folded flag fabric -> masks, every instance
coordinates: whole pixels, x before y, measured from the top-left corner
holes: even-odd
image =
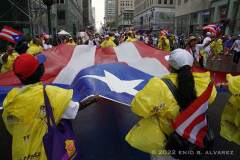
[[[170,30],[163,30],[159,33],[164,36],[165,36],[171,32]]]
[[[211,82],[207,89],[203,92],[201,96],[200,96],[188,107],[181,113],[178,115],[177,119],[176,119],[171,122],[174,129],[179,135],[188,140],[192,143],[200,147],[202,147],[203,143],[203,139],[207,131],[207,125],[206,114],[208,107],[208,102],[212,92],[213,87],[213,83]]]
[[[44,39],[49,39],[47,35],[44,31],[45,30],[41,29],[41,34]]]
[[[5,39],[13,43],[17,44],[23,36],[25,34],[20,32],[19,32],[5,25],[4,26],[1,32],[0,33],[0,38]]]

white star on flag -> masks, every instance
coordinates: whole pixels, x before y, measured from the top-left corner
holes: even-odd
[[[18,40],[20,38],[18,37],[14,38]]]
[[[106,83],[112,92],[113,91],[119,93],[124,93],[124,92],[134,96],[136,95],[138,91],[135,89],[133,89],[141,83],[141,82],[145,81],[141,79],[137,80],[133,80],[129,81],[119,79],[119,78],[112,74],[104,70],[105,76],[105,77],[98,76],[94,75],[87,75],[80,78],[80,79],[85,78],[94,78]]]

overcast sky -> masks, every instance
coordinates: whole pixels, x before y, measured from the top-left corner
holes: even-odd
[[[92,0],[92,7],[95,7],[95,11],[96,21],[95,19],[96,23],[96,27],[98,31],[101,26],[100,25],[100,23],[104,24],[104,20],[103,17],[104,19],[104,14],[105,0]]]

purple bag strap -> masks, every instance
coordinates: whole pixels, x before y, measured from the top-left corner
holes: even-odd
[[[50,119],[52,122],[52,126],[53,124],[54,131],[57,131],[57,127],[55,121],[52,110],[49,100],[49,99],[46,93],[45,86],[43,87],[44,97],[45,105],[46,109],[46,113],[48,124],[48,130],[49,132],[51,128],[50,123]]]

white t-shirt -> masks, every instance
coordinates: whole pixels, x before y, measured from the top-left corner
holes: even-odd
[[[203,41],[203,44],[205,44],[209,42],[210,40],[211,42],[211,38],[210,37],[206,37]],[[204,51],[209,52],[211,48],[210,49],[210,45],[206,46],[208,47],[205,47]]]
[[[95,38],[96,45],[99,45],[100,43],[100,39],[99,38]]]
[[[48,45],[44,43],[43,45],[43,49],[46,50],[52,48],[52,45]]]
[[[197,60],[198,62],[199,60],[199,51],[204,49],[204,45],[200,44],[197,44],[196,47],[196,53],[195,51],[194,56]],[[191,54],[192,55],[193,55],[192,51],[190,48]]]
[[[143,37],[143,40],[147,45],[149,40],[148,38],[149,37]]]
[[[88,45],[90,46],[94,46],[93,40],[92,42],[90,39]]]
[[[234,46],[234,50],[238,52],[240,52],[240,40],[236,40],[233,44]]]
[[[153,44],[157,44],[158,39],[153,37],[152,40],[153,38]]]

